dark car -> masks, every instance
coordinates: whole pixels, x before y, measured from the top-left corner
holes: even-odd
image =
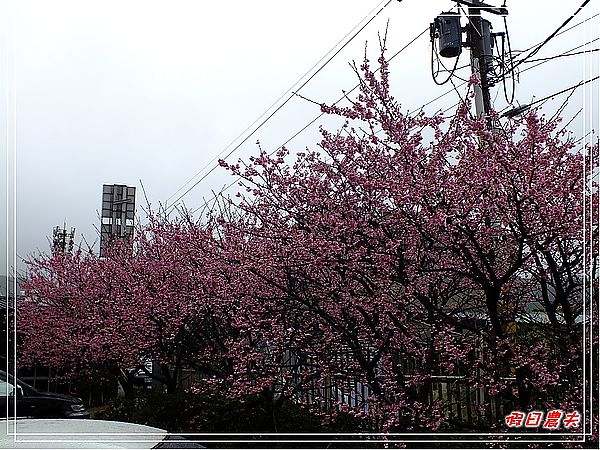
[[[49,418],[73,418],[82,419],[89,418],[90,414],[85,408],[81,399],[73,396],[39,391],[18,379],[15,380],[11,375],[7,375],[5,371],[0,371],[0,417],[6,417],[8,408],[8,417],[14,417],[16,404],[16,417]]]

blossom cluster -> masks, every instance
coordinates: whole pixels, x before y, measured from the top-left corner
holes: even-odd
[[[583,268],[597,265],[581,246],[598,243],[598,229],[581,236],[589,204],[598,204],[598,184],[584,158],[598,156],[598,146],[580,148],[558,124],[532,112],[522,119],[506,123],[496,134],[486,130],[485,121],[472,118],[466,102],[448,122],[440,116],[408,115],[391,94],[387,67],[379,73],[364,59],[359,97],[348,106],[322,105],[323,112],[341,118],[345,124],[337,131],[322,130],[318,148],[293,154],[286,148],[232,164],[222,161],[221,165],[241,182],[239,195],[220,198],[197,220],[185,211],[175,217],[155,211],[130,242],[116,240],[103,259],[91,252],[41,254],[30,259],[25,287],[28,300],[18,308],[22,364],[47,364],[74,373],[101,368],[117,374],[127,384],[142,361],[154,360],[161,369],[151,374],[174,392],[181,388],[181,371],[191,368],[204,377],[196,391],[215,389],[239,398],[257,393],[275,402],[292,397],[329,416],[341,410],[369,421],[375,430],[438,430],[462,420],[464,426],[518,425],[493,416],[488,398],[522,411],[545,409],[581,410],[582,394],[575,388],[582,379],[581,317]]]

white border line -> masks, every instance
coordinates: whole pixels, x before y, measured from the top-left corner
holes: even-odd
[[[13,193],[13,207],[14,213],[13,222],[12,237],[14,249],[13,264],[13,286],[15,301],[14,300],[15,321],[14,319],[15,326],[13,331],[15,364],[14,373],[16,378],[16,312],[17,304],[16,299],[17,295],[16,284],[17,255],[16,238],[17,216],[16,210],[17,186],[16,180],[17,174],[16,164],[17,144],[17,87],[16,78],[17,74],[16,41],[17,13],[15,9],[12,23],[13,41],[13,76],[12,83],[14,102],[12,113],[13,117],[11,118],[9,112],[9,82],[8,78],[9,66],[8,62],[9,58],[8,51],[10,47],[7,39],[6,57],[7,61],[6,70],[7,73],[6,88],[7,97],[6,101],[7,107],[7,117],[6,121],[7,127],[7,155],[9,147],[9,122],[12,126],[13,135],[13,182],[14,186]],[[365,436],[382,436],[443,435],[454,435],[458,437],[467,435],[470,436],[503,436],[507,439],[499,440],[466,440],[462,439],[448,440],[414,440],[408,441],[417,443],[422,442],[467,442],[484,443],[493,442],[506,443],[510,442],[519,443],[524,443],[529,442],[540,443],[547,442],[542,440],[513,440],[508,438],[512,436],[527,436],[533,433],[441,433],[366,433]],[[567,442],[585,442],[585,436],[590,435],[593,431],[591,428],[589,433],[586,433],[586,417],[585,413],[586,387],[586,370],[585,358],[586,350],[585,346],[586,330],[587,327],[584,321],[583,327],[583,342],[582,340],[584,358],[583,363],[583,392],[584,404],[582,409],[583,421],[583,433],[577,433],[558,434],[552,433],[536,433],[537,436],[547,435],[562,436],[580,436],[584,438],[582,441],[578,440],[567,440]],[[9,162],[7,157],[7,253],[6,251],[7,264],[9,259],[9,226],[8,228],[10,207],[8,203],[9,193],[8,186],[9,188]],[[243,441],[239,440],[229,441],[217,441],[211,440],[211,442],[249,442],[253,443],[268,442],[301,442],[312,443],[331,442],[330,440],[324,441],[317,440],[303,441],[294,441],[290,440],[276,441],[255,440]],[[585,273],[585,231],[586,226],[585,221],[585,195],[584,197],[584,228],[583,232],[584,240],[584,275]],[[193,433],[167,433],[167,435],[181,436],[190,435],[197,436],[205,434]],[[140,435],[146,433],[106,433],[106,435]],[[584,320],[585,320],[586,297],[585,292],[585,283],[584,281],[583,297]],[[243,435],[250,436],[260,436],[271,435],[270,433],[251,433]],[[593,345],[593,338],[592,336],[593,326],[590,319],[590,340]],[[15,429],[15,442],[49,442],[47,441],[22,441],[16,439],[16,426]],[[592,405],[592,384],[590,384],[590,412]],[[332,433],[337,436],[350,434],[357,435],[357,433]],[[335,440],[333,442],[351,442],[355,443],[364,441],[353,441]],[[326,433],[307,434],[317,436],[326,435]],[[236,435],[233,433],[220,433],[217,435]],[[584,76],[586,69],[586,59],[584,56]],[[587,121],[584,117],[584,137]],[[65,433],[50,434],[46,433],[45,435],[65,435]],[[141,442],[139,441],[113,441],[111,442]],[[7,367],[8,365],[8,340],[7,338]],[[283,433],[273,433],[272,435],[288,435]],[[584,112],[586,105],[584,88]],[[108,441],[86,441],[89,442],[110,442]],[[592,364],[590,364],[590,375],[592,372]],[[9,14],[5,14],[7,23]],[[13,422],[16,424],[16,419],[12,418]],[[22,435],[29,435],[33,433],[25,433]],[[562,441],[547,441],[550,442],[564,442]],[[589,96],[592,97],[592,88]],[[7,25],[7,36],[9,27]],[[586,137],[584,144],[588,141]],[[58,440],[53,442],[64,442]],[[584,159],[584,169],[585,167],[585,157]],[[79,435],[74,433],[69,435]],[[8,263],[7,265],[7,274],[8,272]],[[8,281],[7,283],[7,292],[8,290]],[[66,440],[65,442],[74,442]],[[297,433],[292,435],[298,435]]]

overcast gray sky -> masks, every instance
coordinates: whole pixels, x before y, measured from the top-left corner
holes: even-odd
[[[382,0],[308,0],[292,2],[269,0],[213,2],[174,0],[165,1],[101,0],[4,0],[0,1],[1,32],[2,88],[0,139],[3,154],[1,172],[6,175],[0,202],[2,212],[0,273],[19,263],[14,254],[14,237],[19,257],[48,249],[48,238],[56,224],[77,228],[77,242],[83,234],[90,244],[97,240],[98,211],[103,183],[120,183],[138,187],[138,205],[144,202],[139,180],[143,182],[152,205],[177,199],[177,191],[189,180],[197,181],[211,166],[197,174],[353,28],[371,18]],[[333,102],[356,82],[347,62],[361,59],[366,40],[373,60],[377,59],[377,37],[389,19],[388,54],[392,55],[429,26],[435,16],[456,6],[451,0],[408,0],[392,2],[300,92],[305,96],[318,101]],[[543,40],[580,6],[582,0],[508,0],[508,24],[513,50],[523,50]],[[430,44],[427,32],[391,63],[393,93],[408,110],[414,110],[452,87],[434,85],[430,75]],[[526,103],[561,90],[598,74],[598,53],[557,59],[520,74],[515,101]],[[276,148],[320,113],[317,106],[296,97],[228,159],[235,160],[257,152],[257,138],[268,151]],[[579,137],[598,125],[598,82],[577,90],[564,114],[568,120],[583,106],[584,111],[570,126]],[[599,37],[598,17],[552,40],[535,57],[553,56]],[[233,181],[224,171],[218,168],[183,198],[187,206],[197,207],[216,190]],[[287,145],[297,151],[318,141],[318,124],[329,124],[321,119]],[[459,96],[454,91],[427,107],[430,112],[453,105]],[[593,0],[569,25],[599,13],[599,1]],[[507,106],[500,86],[491,90],[497,111]],[[501,19],[486,13],[497,32],[504,29]],[[551,114],[564,97],[544,105]],[[598,40],[578,50],[600,47]],[[463,52],[460,65],[468,63],[468,52]],[[501,0],[489,1],[499,7]]]

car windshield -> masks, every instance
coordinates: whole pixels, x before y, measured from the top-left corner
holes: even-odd
[[[8,384],[9,385],[14,389],[14,385],[13,378],[15,378],[11,375],[7,375],[7,373],[3,371],[0,371],[0,383]],[[18,385],[25,388],[30,390],[37,391],[34,387],[20,380],[18,380]],[[2,387],[0,387],[0,395],[5,395],[7,394],[3,394]]]
[[[4,396],[11,395],[14,391],[14,386],[11,384],[3,380],[0,380],[0,396]]]

